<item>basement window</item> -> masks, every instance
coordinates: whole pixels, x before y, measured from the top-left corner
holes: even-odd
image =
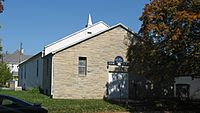
[[[79,57],[78,71],[80,77],[81,76],[85,76],[87,71],[87,58],[85,57]]]

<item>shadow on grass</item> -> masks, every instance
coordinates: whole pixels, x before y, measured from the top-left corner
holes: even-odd
[[[179,100],[174,98],[172,99],[167,99],[151,100],[153,99],[135,100],[120,99],[116,99],[110,100],[106,99],[104,100],[110,103],[119,105],[127,109],[129,112],[134,113],[140,112],[145,113],[200,113],[200,100]]]

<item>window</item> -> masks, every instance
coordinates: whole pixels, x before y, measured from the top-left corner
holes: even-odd
[[[37,72],[36,70],[37,73],[36,74],[38,78],[39,72],[39,60],[37,60]]]
[[[23,79],[23,67],[19,69],[21,80]]]
[[[47,58],[47,63],[46,65],[47,67],[46,66],[47,70],[46,68],[47,76],[49,75],[49,58]]]
[[[26,79],[26,66],[25,64],[24,71],[24,79]]]
[[[85,57],[79,57],[79,61],[78,70],[80,76],[85,76],[87,72],[87,58]]]
[[[22,107],[22,105],[18,102],[10,99],[4,98],[0,98],[0,104],[3,106],[13,108]]]
[[[12,105],[13,103],[11,100],[3,99],[2,103],[1,104],[1,105],[6,106],[7,106],[7,107]]]

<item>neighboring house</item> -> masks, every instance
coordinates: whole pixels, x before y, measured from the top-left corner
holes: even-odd
[[[175,89],[174,95],[179,98],[188,99],[186,98],[195,99],[200,99],[200,76],[198,75],[195,75],[191,76],[186,76],[176,77],[175,80],[174,90]]]
[[[25,55],[18,50],[15,51],[15,52],[11,54],[9,53],[3,53],[1,61],[4,63],[6,63],[8,67],[9,67],[11,72],[13,76],[13,80],[18,80],[18,64],[22,61],[27,59],[31,57],[30,55]]]
[[[44,93],[51,96],[52,98],[77,99],[101,99],[106,96],[113,98],[118,98],[122,96],[124,98],[128,98],[128,82],[128,77],[125,71],[120,71],[117,67],[113,66],[113,69],[108,68],[107,62],[114,60],[116,56],[122,56],[126,60],[127,45],[123,43],[127,41],[126,38],[129,34],[136,36],[133,32],[130,31],[127,27],[120,23],[111,27],[101,21],[92,25],[91,17],[89,16],[87,27],[81,30],[63,38],[44,47],[44,50],[31,58],[25,61],[19,65],[20,71],[20,75],[19,79],[21,86],[25,89],[36,87],[40,87],[43,92]],[[113,97],[108,95],[117,92],[117,95],[114,94]],[[118,94],[123,90],[123,94]],[[113,86],[107,86],[111,84]]]

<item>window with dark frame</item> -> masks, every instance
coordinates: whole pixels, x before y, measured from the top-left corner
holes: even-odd
[[[26,66],[25,64],[24,71],[24,79],[26,79]]]
[[[36,74],[38,78],[39,72],[39,60],[37,60],[37,72],[36,70],[37,74]]]
[[[46,63],[47,68],[46,73],[47,71],[47,77],[49,73],[49,59],[47,57],[47,65]]]
[[[79,61],[78,70],[79,76],[85,76],[87,73],[87,58],[85,57],[79,57]]]
[[[23,79],[23,68],[20,68],[20,73],[21,77],[20,75],[21,79]]]

